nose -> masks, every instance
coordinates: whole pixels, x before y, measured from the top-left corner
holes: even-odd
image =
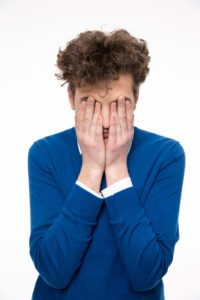
[[[109,129],[110,123],[110,109],[109,105],[102,105],[102,112],[101,110],[102,117],[102,121],[103,129]]]

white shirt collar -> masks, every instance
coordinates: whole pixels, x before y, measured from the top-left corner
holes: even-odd
[[[77,142],[80,155],[81,153],[82,155],[82,153],[79,143]]]

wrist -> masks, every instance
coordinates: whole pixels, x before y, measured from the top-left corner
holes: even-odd
[[[110,166],[105,169],[105,173],[107,186],[108,186],[118,181],[127,177],[129,177],[128,169],[127,164],[124,164],[120,165],[116,165]]]
[[[77,179],[77,180],[81,182],[93,190],[98,193],[100,193],[100,187],[102,179],[103,173],[104,172],[100,169],[96,168],[96,169],[91,167],[87,165],[82,165],[82,167],[79,175]]]
[[[103,168],[100,167],[95,165],[96,164],[92,164],[84,163],[83,161],[81,168],[81,172],[87,174],[89,176],[94,176],[95,178],[98,177],[102,177],[104,171]]]

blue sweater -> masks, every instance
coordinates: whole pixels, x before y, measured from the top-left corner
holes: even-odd
[[[165,300],[162,278],[166,273],[172,261],[175,245],[179,238],[178,218],[185,165],[185,153],[181,145],[178,141],[135,127],[133,141],[127,159],[128,169],[133,186],[101,199],[76,184],[82,163],[82,158],[78,149],[75,127],[45,137],[33,142],[28,151],[28,167],[31,223],[31,231],[29,243],[30,249],[30,255],[39,274],[33,291],[32,300]],[[103,173],[100,191],[106,187],[106,179]]]

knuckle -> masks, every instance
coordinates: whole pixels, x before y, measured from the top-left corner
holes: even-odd
[[[91,128],[94,128],[98,125],[96,123],[92,122],[91,124]]]
[[[134,119],[133,114],[131,114],[127,116],[128,120],[132,121]]]
[[[122,121],[125,121],[126,120],[126,116],[124,115],[122,115],[121,118]]]
[[[85,118],[86,123],[87,122],[91,119],[90,115],[86,114],[84,120]]]

